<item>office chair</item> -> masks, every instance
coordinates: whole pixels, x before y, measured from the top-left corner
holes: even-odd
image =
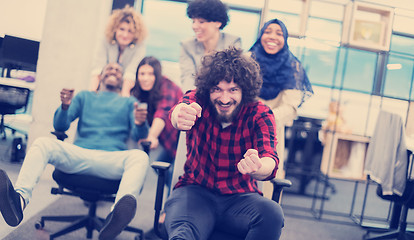
[[[58,185],[58,188],[52,188],[50,193],[54,194],[67,195],[77,197],[83,200],[88,209],[88,213],[84,215],[56,216],[42,216],[40,220],[35,223],[35,229],[43,229],[46,221],[71,222],[71,224],[54,233],[50,234],[50,240],[51,240],[81,228],[86,228],[87,232],[86,237],[91,240],[94,230],[100,231],[104,223],[105,219],[98,216],[96,214],[97,205],[99,201],[105,201],[114,202],[116,193],[117,193],[120,182],[120,180],[112,180],[94,176],[81,174],[68,174],[55,169],[52,176]],[[128,226],[123,230],[127,231],[137,233],[135,240],[144,240],[144,232],[140,229]],[[52,132],[58,139],[63,141],[68,136],[63,132],[58,132]],[[149,143],[147,142],[142,143],[144,150],[148,155],[149,149]]]
[[[163,201],[164,187],[166,180],[168,168],[172,165],[169,163],[156,161],[151,164],[151,167],[157,171],[158,175],[156,194],[154,207],[155,211],[153,226],[153,230],[155,234],[159,237],[164,240],[168,239],[167,233],[164,225],[159,223],[159,219],[162,211]],[[185,132],[180,132],[175,162],[173,177],[171,186],[174,186],[183,171],[183,167],[186,159],[186,141]],[[271,182],[273,183],[274,189],[272,194],[272,198],[275,202],[279,202],[282,191],[284,187],[289,187],[293,184],[287,179],[272,179]],[[226,239],[227,240],[239,240],[239,237],[234,236],[217,230],[213,232],[212,237],[211,235],[210,240]]]
[[[24,111],[26,111],[27,106],[30,94],[30,89],[20,87],[5,85],[0,84],[0,112],[1,116],[0,125],[0,134],[4,140],[6,138],[6,134],[5,129],[7,128],[11,129],[13,134],[18,130],[4,124],[4,119],[5,115],[16,114],[17,110],[24,108]]]
[[[375,231],[377,229],[368,229],[366,233],[363,237],[364,240],[377,240],[390,239],[405,240],[414,239],[414,233],[406,231],[407,229],[407,222],[408,210],[414,208],[414,180],[408,179],[406,183],[405,189],[403,195],[401,196],[395,194],[391,195],[384,195],[380,183],[377,187],[376,194],[381,198],[385,200],[392,201],[394,205],[397,209],[402,209],[399,213],[400,216],[397,228],[391,231],[374,236],[369,237],[370,233]],[[407,153],[409,161],[412,161],[412,152],[408,150]]]
[[[324,183],[330,189],[332,194],[336,193],[336,188],[334,184],[328,180],[321,171],[320,168],[322,157],[323,147],[318,134],[322,127],[322,120],[299,116],[293,123],[292,126],[286,128],[287,145],[288,151],[287,158],[285,165],[286,177],[294,177],[299,180],[299,184],[297,194],[315,197],[315,193],[309,195],[306,191],[309,184],[313,180]],[[327,196],[317,196],[319,197],[328,198]]]

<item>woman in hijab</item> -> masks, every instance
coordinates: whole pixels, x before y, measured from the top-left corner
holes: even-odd
[[[278,141],[277,150],[280,161],[283,166],[284,155],[284,126],[291,123],[297,117],[297,109],[301,106],[303,102],[313,94],[312,86],[300,61],[293,55],[289,49],[287,41],[288,35],[287,29],[283,22],[277,19],[273,19],[265,23],[260,32],[260,36],[250,49],[254,58],[256,59],[260,66],[263,78],[263,83],[259,97],[267,105],[271,108],[275,116],[277,129],[276,129]],[[284,170],[282,166],[278,166],[280,170]],[[284,171],[278,171],[278,173],[284,174]],[[285,176],[277,176],[282,178]]]

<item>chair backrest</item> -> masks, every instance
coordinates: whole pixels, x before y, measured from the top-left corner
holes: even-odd
[[[28,103],[30,93],[30,89],[14,86],[4,85],[0,84],[0,113],[3,114],[11,114],[15,112],[17,110],[22,108],[26,108]]]

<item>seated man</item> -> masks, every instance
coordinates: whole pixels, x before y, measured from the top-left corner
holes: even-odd
[[[99,239],[113,239],[125,228],[135,215],[138,195],[142,186],[149,163],[148,156],[145,152],[136,149],[128,150],[126,143],[130,135],[136,141],[148,134],[147,128],[136,124],[135,110],[138,106],[135,98],[121,97],[119,93],[123,83],[121,66],[116,63],[110,63],[104,69],[100,77],[100,86],[98,92],[82,91],[73,98],[73,89],[63,89],[60,94],[62,104],[56,111],[54,117],[54,128],[58,131],[66,131],[74,120],[79,118],[76,138],[73,144],[68,143],[51,138],[43,137],[36,139],[27,153],[14,188],[5,172],[0,169],[0,210],[7,224],[11,226],[17,226],[23,220],[23,210],[29,202],[34,187],[38,181],[48,163],[54,165],[57,169],[70,174],[76,173],[93,175],[109,179],[121,179],[115,202],[99,235]]]
[[[183,99],[171,111],[170,117],[173,126],[180,130],[187,131],[187,158],[184,168],[184,173],[180,178],[165,205],[165,226],[170,239],[207,240],[215,227],[249,240],[263,239],[274,240],[279,239],[284,220],[282,209],[277,203],[262,196],[257,184],[257,180],[266,180],[274,178],[279,160],[276,151],[275,121],[272,111],[256,99],[262,83],[257,63],[238,49],[232,48],[205,56],[196,79],[196,89],[184,95]]]

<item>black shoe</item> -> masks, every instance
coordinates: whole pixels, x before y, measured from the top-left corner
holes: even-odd
[[[15,226],[19,225],[23,218],[23,212],[21,204],[21,198],[20,194],[15,191],[13,186],[8,176],[4,170],[0,170],[0,210],[2,214],[4,219],[8,225],[15,227]]]
[[[136,212],[137,203],[135,197],[131,195],[125,195],[115,205],[113,210],[107,217],[104,225],[100,231],[99,236],[99,240],[112,240],[122,232],[127,226],[134,217]]]

